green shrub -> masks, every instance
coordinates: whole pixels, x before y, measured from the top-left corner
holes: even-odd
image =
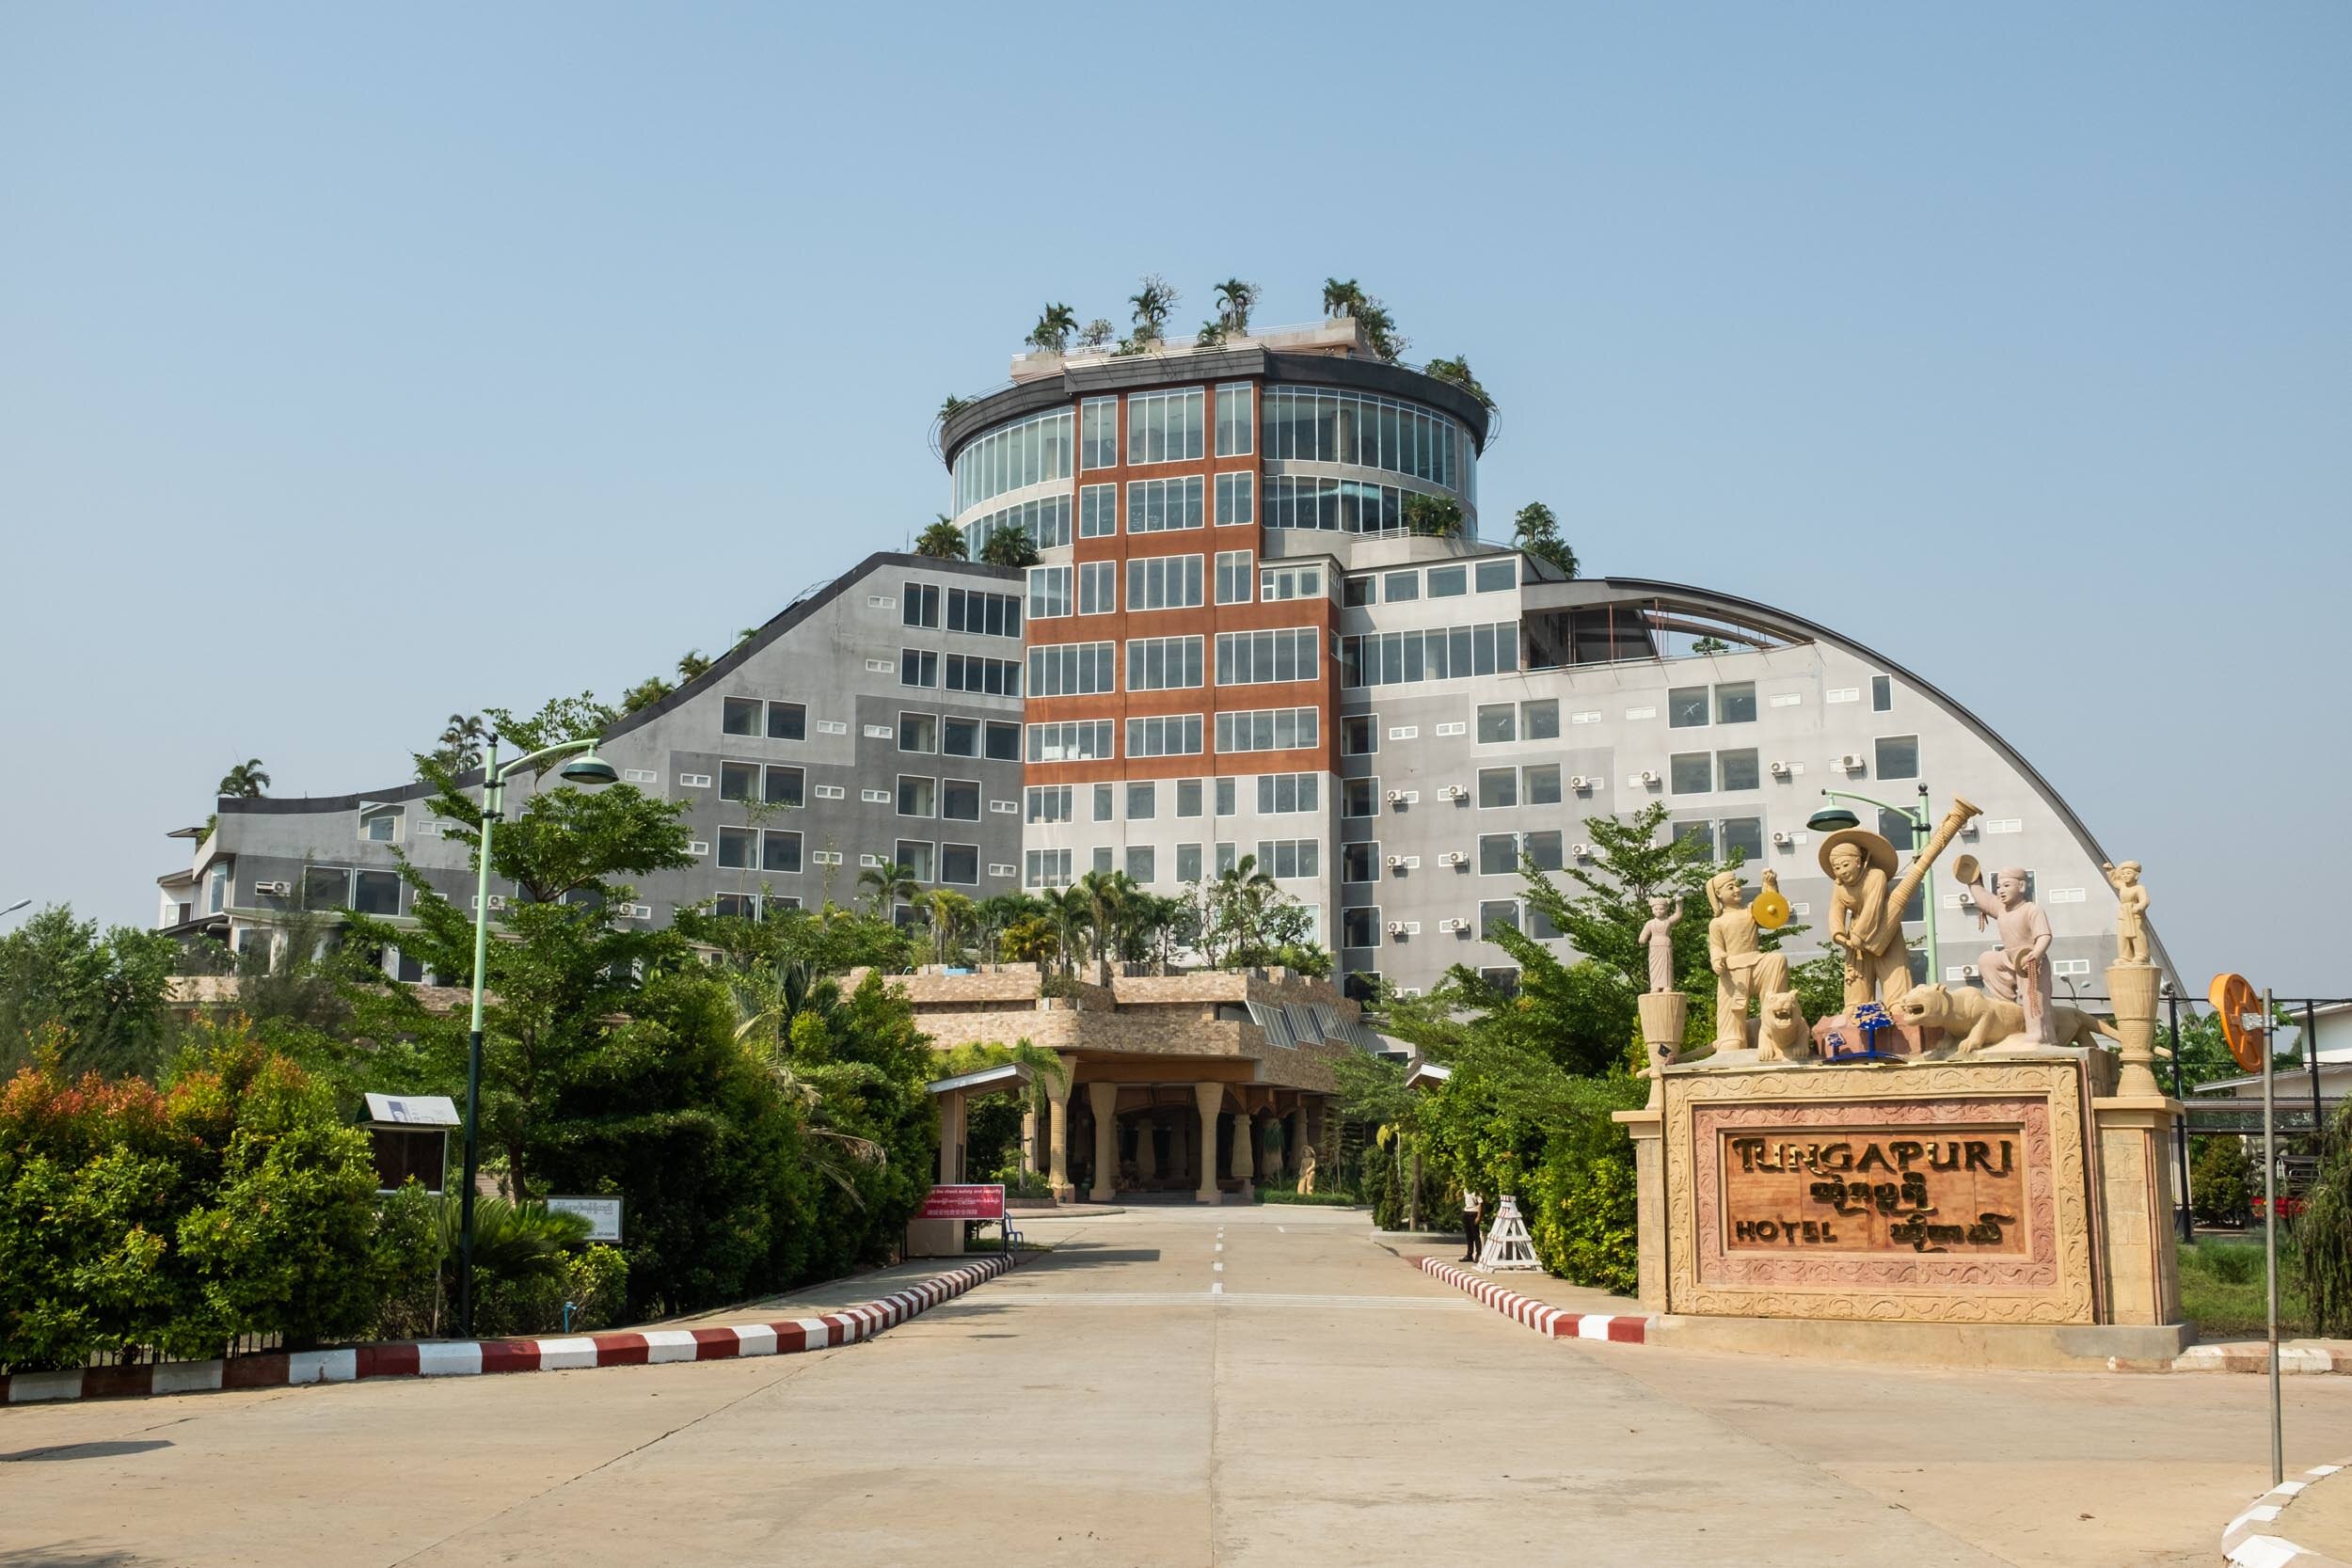
[[[1637,1188],[1630,1142],[1620,1134],[1554,1138],[1528,1185],[1529,1229],[1535,1256],[1548,1272],[1579,1283],[1629,1295],[1637,1288]]]
[[[1258,1202],[1278,1205],[1350,1207],[1361,1206],[1362,1200],[1354,1195],[1341,1191],[1321,1191],[1304,1195],[1289,1187],[1265,1187],[1258,1190]]]
[[[2190,1174],[2191,1211],[2196,1221],[2215,1226],[2242,1226],[2250,1218],[2254,1168],[2244,1140],[2234,1135],[2216,1135],[2201,1140],[2193,1160]]]
[[[2339,1111],[2328,1131],[2319,1168],[2307,1194],[2305,1210],[2293,1226],[2313,1331],[2323,1336],[2352,1333],[2352,1105]]]
[[[2194,1256],[2203,1271],[2218,1283],[2234,1286],[2241,1286],[2265,1278],[2265,1248],[2260,1244],[2205,1237],[2194,1243]]]

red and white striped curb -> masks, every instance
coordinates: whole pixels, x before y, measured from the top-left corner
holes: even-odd
[[[2276,1532],[2278,1522],[2293,1502],[2314,1483],[2344,1469],[2344,1465],[2321,1465],[2267,1492],[2226,1527],[2220,1540],[2225,1560],[2241,1568],[2346,1568],[2341,1559],[2303,1547]]]
[[[674,1363],[790,1354],[859,1343],[1014,1267],[1018,1255],[998,1254],[940,1275],[888,1296],[818,1316],[754,1324],[528,1339],[395,1342],[312,1352],[281,1352],[191,1363],[170,1363],[0,1375],[0,1404],[266,1387],[407,1376],[453,1376]]]
[[[2267,1374],[2270,1354],[2265,1341],[2224,1341],[2195,1345],[2169,1364],[2169,1370]],[[2285,1343],[2280,1346],[2280,1369],[2282,1375],[2336,1374],[2352,1373],[2352,1355],[2327,1345]]]
[[[1422,1270],[1470,1293],[1491,1307],[1547,1337],[1587,1339],[1643,1344],[1652,1319],[1649,1315],[1576,1313],[1552,1307],[1486,1280],[1461,1268],[1426,1255],[1415,1260]]]

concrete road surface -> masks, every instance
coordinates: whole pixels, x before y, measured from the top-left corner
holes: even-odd
[[[1135,1209],[1117,1215],[1026,1223],[1056,1253],[862,1346],[786,1358],[196,1396],[0,1410],[0,1565],[236,1564],[428,1568],[482,1563],[898,1565],[1462,1563],[1878,1565],[2210,1563],[2221,1525],[2267,1482],[2261,1378],[1905,1371],[1541,1339],[1372,1245],[1360,1212]],[[2288,1379],[2289,1469],[2352,1456],[2352,1378]]]

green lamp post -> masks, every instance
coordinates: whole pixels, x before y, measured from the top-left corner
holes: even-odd
[[[563,756],[574,757],[560,769],[559,777],[572,784],[603,784],[616,782],[617,770],[595,753],[596,738],[563,742],[501,764],[498,757],[499,736],[488,738],[479,846],[466,1110],[464,1122],[458,1315],[460,1338],[470,1338],[473,1334],[471,1259],[473,1255],[475,1195],[478,1170],[478,1110],[483,1053],[485,971],[486,962],[492,836],[495,823],[501,818],[505,781],[514,772]]]
[[[1851,800],[1867,804],[1904,817],[1912,827],[1913,838],[1912,850],[1916,854],[1931,832],[1925,803],[1930,792],[1924,781],[1917,786],[1921,804],[1909,807],[1895,806],[1864,795],[1823,788],[1821,793],[1826,799]],[[1937,899],[1931,866],[1924,873],[1920,884],[1931,983],[1942,976],[1937,918]],[[1860,826],[1860,820],[1853,811],[1828,806],[1808,817],[1806,828],[1818,832],[1829,832]]]

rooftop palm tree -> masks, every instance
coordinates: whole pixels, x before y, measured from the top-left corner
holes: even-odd
[[[702,654],[699,649],[692,649],[679,659],[677,668],[681,681],[691,682],[708,672],[715,660]]]
[[[1235,278],[1230,278],[1216,286],[1215,293],[1218,306],[1218,319],[1228,336],[1247,335],[1250,314],[1260,296],[1259,286]]]
[[[1058,354],[1066,351],[1070,338],[1079,326],[1073,310],[1066,304],[1056,303],[1047,305],[1026,341],[1029,345],[1040,350]]]
[[[1179,300],[1178,293],[1157,274],[1145,277],[1137,293],[1130,298],[1137,341],[1163,337],[1168,317]]]
[[[260,758],[252,758],[235,765],[220,779],[216,791],[216,796],[247,799],[262,797],[272,781]]]
[[[862,870],[858,879],[858,888],[872,895],[876,915],[888,919],[890,907],[897,901],[914,901],[922,890],[909,868],[893,862],[885,862],[882,865]]]
[[[1352,315],[1365,301],[1365,295],[1355,279],[1342,280],[1327,277],[1323,287],[1322,303],[1327,317],[1337,318]]]
[[[914,542],[914,554],[934,559],[961,561],[967,559],[968,544],[962,531],[943,514],[934,522],[926,526]]]

